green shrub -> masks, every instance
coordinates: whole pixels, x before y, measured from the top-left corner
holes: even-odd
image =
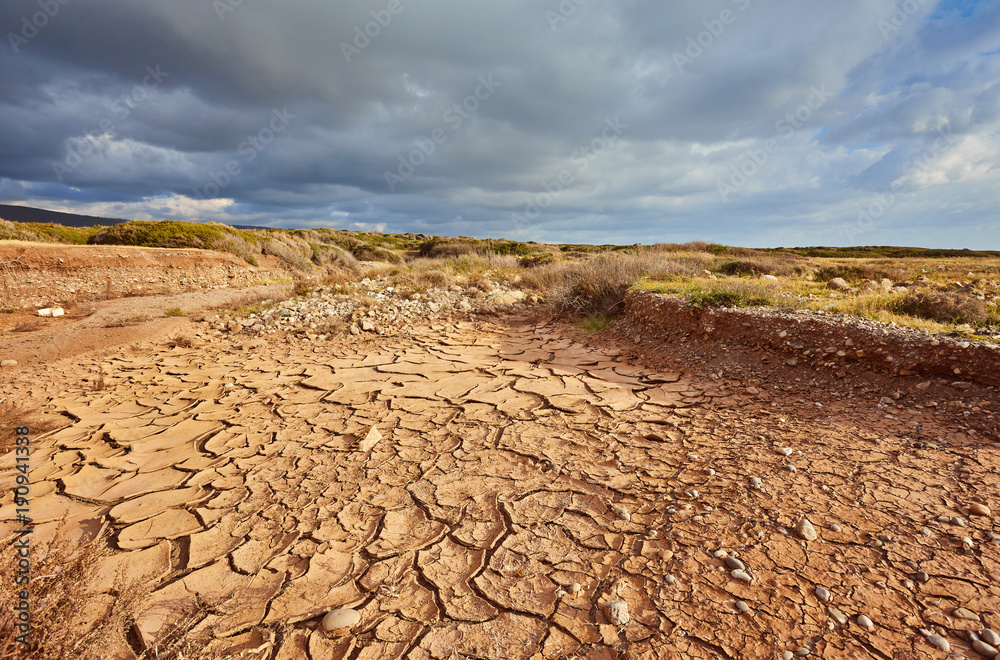
[[[183,317],[188,315],[179,307],[175,307],[164,310],[164,314],[169,317]]]
[[[586,317],[580,324],[584,330],[595,333],[608,331],[613,325],[613,320],[608,314],[600,313]]]

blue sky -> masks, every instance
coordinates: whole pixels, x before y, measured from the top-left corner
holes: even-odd
[[[0,9],[6,40],[0,71],[0,201],[95,215],[294,227],[310,226],[566,242],[621,243],[707,240],[749,246],[886,244],[1000,249],[1000,188],[997,169],[1000,119],[1000,3],[971,0],[848,0],[836,4],[765,0],[719,0],[681,5],[651,0],[514,0],[491,4],[452,0],[368,0],[341,7],[317,0],[269,3],[258,0],[187,0],[143,4],[113,0],[54,4],[9,0]]]

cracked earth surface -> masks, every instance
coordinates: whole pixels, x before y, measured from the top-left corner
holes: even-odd
[[[99,621],[118,595],[141,586],[144,596],[130,606],[135,626],[106,641],[103,658],[132,658],[164,638],[178,619],[194,615],[207,651],[226,657],[274,658],[772,658],[808,645],[813,656],[828,658],[945,658],[917,632],[934,627],[959,650],[969,648],[962,631],[1000,627],[1000,550],[992,517],[968,515],[971,502],[996,505],[1000,448],[950,431],[946,419],[923,429],[941,443],[914,444],[905,425],[825,397],[823,414],[760,410],[744,396],[694,373],[638,366],[617,349],[583,344],[555,325],[440,324],[377,340],[353,338],[316,344],[264,338],[247,352],[222,339],[183,347],[134,346],[110,358],[75,358],[11,377],[6,387],[13,395],[44,400],[47,412],[64,412],[73,422],[34,441],[31,478],[35,545],[59,536],[77,543],[100,537],[108,551],[88,576],[77,619]],[[348,606],[362,618],[349,634],[332,638],[318,626],[323,614]],[[4,499],[0,500],[0,538],[13,533],[12,453],[2,459]],[[71,389],[82,369],[103,368],[110,383],[105,391]],[[744,562],[751,583],[732,578],[719,549]],[[622,626],[610,622],[607,602],[627,602],[631,621]],[[802,515],[814,524],[819,539],[805,542],[795,532]],[[956,617],[957,607],[976,613],[981,622]],[[875,622],[871,631],[855,623],[860,613]],[[818,601],[816,587],[830,590],[829,603]],[[961,516],[964,528],[936,518]]]

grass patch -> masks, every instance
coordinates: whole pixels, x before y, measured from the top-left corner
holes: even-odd
[[[170,317],[186,317],[187,313],[183,311],[180,307],[172,307],[174,308],[169,308],[164,311],[165,316]]]
[[[614,321],[608,314],[602,313],[598,313],[587,317],[580,322],[580,327],[588,332],[597,333],[608,331],[612,328]]]

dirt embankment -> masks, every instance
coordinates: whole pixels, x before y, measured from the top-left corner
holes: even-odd
[[[170,294],[202,290],[249,286],[284,272],[271,263],[255,268],[233,254],[195,249],[146,248],[126,246],[87,246],[0,241],[0,309],[19,309],[27,307],[42,307],[125,297]]]
[[[914,329],[890,326],[854,317],[833,316],[812,312],[790,312],[754,309],[702,309],[687,303],[660,295],[632,292],[626,299],[626,322],[646,338],[660,338],[671,341],[692,339],[739,343],[745,346],[767,351],[773,360],[783,362],[790,366],[806,365],[842,377],[858,368],[892,376],[933,377],[945,379],[956,388],[965,389],[971,382],[993,387],[1000,384],[1000,348],[990,344],[928,334]]]

